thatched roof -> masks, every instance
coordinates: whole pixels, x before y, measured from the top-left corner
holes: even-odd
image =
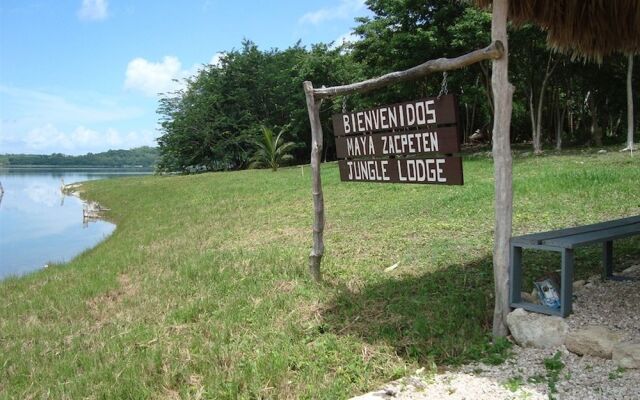
[[[640,53],[640,0],[509,0],[509,18],[517,25],[528,23],[533,23],[539,26],[548,33],[548,43],[553,48],[580,58],[599,60],[604,56],[617,52],[630,53]],[[493,2],[490,0],[473,0],[479,7],[487,7]]]

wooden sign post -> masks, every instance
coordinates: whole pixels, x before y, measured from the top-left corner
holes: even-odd
[[[314,88],[310,81],[303,82],[312,136],[311,153],[312,191],[314,208],[313,245],[309,260],[309,269],[314,281],[321,281],[320,265],[324,252],[323,232],[324,228],[324,203],[320,172],[323,133],[320,121],[320,106],[322,99],[336,96],[363,93],[397,83],[418,79],[430,74],[462,68],[480,61],[501,58],[504,52],[504,47],[500,41],[495,41],[485,48],[452,59],[442,58],[429,61],[404,71],[397,71],[375,78],[343,86]],[[372,138],[373,152],[378,148],[378,154],[384,153],[385,139],[389,158],[408,154],[413,155],[412,150],[421,144],[416,154],[428,148],[433,149],[436,141],[440,149],[444,148],[447,134],[445,129],[438,126],[439,107],[447,101],[448,97],[442,96],[443,103],[425,101],[411,102],[393,106],[379,107],[375,111],[355,113],[339,117],[342,121],[342,136],[346,137],[342,143],[348,157],[349,151],[356,152],[354,139],[349,143],[348,136],[360,134],[387,131],[376,139]],[[439,158],[444,161],[423,161],[419,167],[417,161],[411,167],[411,176],[418,180],[424,176],[425,183],[445,183],[437,180],[456,181],[455,161],[447,161],[456,157]],[[409,160],[418,160],[418,158],[403,158],[402,164],[386,167],[386,173],[382,171],[383,164],[359,164],[359,173],[361,177],[368,172],[369,179],[372,175],[391,178],[394,170],[400,181],[400,170],[408,180],[409,174]],[[414,124],[412,132],[405,134],[403,127],[412,120],[425,122],[427,135]],[[352,177],[355,176],[355,163],[346,167],[351,169]],[[462,184],[462,169],[460,165],[458,184]],[[391,144],[393,144],[393,156],[391,152]],[[427,123],[435,117],[436,121]],[[366,151],[371,151],[369,146]],[[371,172],[373,167],[376,172]]]

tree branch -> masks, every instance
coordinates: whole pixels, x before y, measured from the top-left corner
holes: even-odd
[[[318,99],[327,98],[340,95],[346,95],[354,93],[363,93],[397,83],[410,80],[414,80],[433,73],[459,69],[480,61],[492,59],[498,59],[502,57],[504,52],[504,47],[501,41],[495,41],[484,49],[479,49],[467,54],[452,59],[442,58],[431,60],[412,68],[402,71],[393,72],[379,77],[352,84],[334,87],[313,89],[313,96]]]

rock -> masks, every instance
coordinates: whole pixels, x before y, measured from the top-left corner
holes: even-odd
[[[607,359],[611,359],[614,345],[616,345],[621,338],[620,334],[612,331],[602,326],[591,326],[586,328],[569,333],[566,338],[565,345],[569,351],[579,355],[589,355]]]
[[[384,272],[390,272],[394,270],[399,266],[399,262],[398,262],[394,264],[389,267],[385,268]]]
[[[598,154],[606,154],[607,152],[607,150],[602,149],[598,151]]]
[[[581,289],[585,286],[586,282],[585,280],[580,280],[573,282],[573,290],[575,291]]]
[[[534,313],[528,313],[524,309],[520,308],[510,313],[507,317],[507,324],[515,341],[523,347],[550,348],[558,347],[564,343],[568,328],[567,324],[561,317],[550,316]]]
[[[592,283],[596,283],[601,281],[601,276],[599,275],[591,275],[587,280],[587,282]]]
[[[638,265],[634,265],[629,267],[622,271],[622,274],[628,275],[626,274],[632,274],[638,272],[640,272],[640,264]]]
[[[536,296],[534,296],[526,292],[521,292],[521,295],[522,301],[529,303],[538,304],[540,303],[538,298],[536,294]]]
[[[621,368],[635,369],[640,368],[640,343],[619,343],[614,346],[612,354],[613,361]]]

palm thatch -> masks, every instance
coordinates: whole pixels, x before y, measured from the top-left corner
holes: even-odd
[[[640,0],[509,0],[509,17],[514,24],[519,25],[533,23],[539,26],[548,33],[548,42],[551,47],[561,52],[569,54],[575,58],[583,58],[589,60],[601,61],[604,56],[617,52],[632,54],[640,52]],[[477,6],[487,8],[493,0],[473,0]]]

